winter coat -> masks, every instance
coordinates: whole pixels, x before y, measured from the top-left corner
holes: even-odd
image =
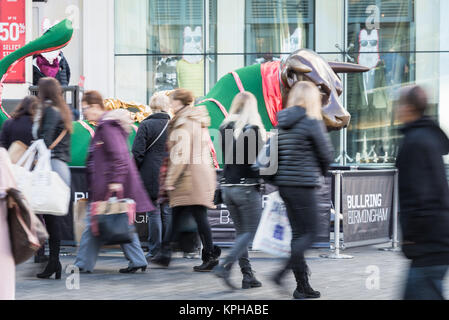
[[[160,169],[164,158],[168,156],[168,152],[166,150],[166,144],[168,136],[168,131],[166,126],[170,120],[170,116],[166,113],[156,113],[151,115],[141,123],[133,144],[132,151],[135,161],[146,189],[152,201],[157,199],[159,191],[159,179]],[[147,148],[154,142],[150,149]],[[159,136],[159,140],[155,141]]]
[[[56,79],[60,82],[61,86],[69,86],[71,75],[71,73],[69,65],[66,59],[62,53],[60,53],[59,70],[55,77],[55,79]],[[43,74],[37,65],[33,65],[33,85],[38,85],[39,80],[42,78],[47,77],[47,76]]]
[[[169,191],[170,207],[182,206],[201,205],[210,208],[215,208],[213,201],[216,185],[216,173],[213,164],[209,142],[210,137],[207,129],[210,124],[210,118],[205,106],[199,107],[187,107],[177,113],[170,125],[169,141],[168,142],[170,157],[165,184],[166,187],[175,187],[175,191]]]
[[[449,139],[434,121],[426,116],[414,122],[406,125],[402,130],[405,136],[399,150],[396,165],[399,171],[399,189],[400,219],[403,237],[402,250],[407,257],[414,260],[415,266],[449,265],[449,188],[444,163],[442,156],[449,153]]]
[[[106,201],[109,191],[108,185],[114,183],[123,184],[123,197],[133,199],[136,203],[136,208],[137,212],[146,212],[155,210],[155,209],[145,190],[134,161],[131,157],[127,145],[127,139],[130,129],[130,124],[125,121],[121,118],[124,110],[115,110],[106,113],[100,121],[89,148],[87,161],[87,176],[89,195],[89,201]]]
[[[260,134],[259,127],[248,125],[244,128],[238,139],[235,139],[234,130],[235,122],[231,122],[221,126],[220,131],[222,142],[221,148],[223,157],[223,176],[225,184],[239,184],[242,182],[242,178],[249,178],[256,181],[259,177],[258,172],[252,169],[251,166],[255,163],[258,154],[264,144],[264,142]]]
[[[321,177],[326,174],[329,166],[333,161],[333,148],[325,128],[323,122],[308,117],[304,108],[298,106],[294,106],[283,110],[278,113],[278,170],[273,179],[273,183],[277,186],[300,187],[315,187],[320,186]]]
[[[60,135],[66,128],[60,112],[57,108],[47,104],[44,108],[42,118],[41,124],[39,128],[38,135],[39,139],[43,139],[47,147],[50,147],[53,143]],[[68,131],[67,133],[51,152],[52,156],[51,155],[52,159],[57,159],[67,163],[71,162],[70,151],[71,135]]]
[[[0,146],[8,150],[12,143],[16,141],[21,141],[27,146],[31,145],[33,139],[32,132],[33,120],[30,115],[24,115],[16,119],[10,119],[5,122],[2,127],[0,137]]]

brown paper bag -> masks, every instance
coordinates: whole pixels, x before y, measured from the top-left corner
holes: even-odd
[[[86,222],[85,221],[87,208],[88,204],[88,200],[86,199],[82,199],[75,202],[73,208],[73,214],[74,224],[73,222],[75,240],[78,244],[79,245],[81,239],[82,233],[83,233],[86,226]]]

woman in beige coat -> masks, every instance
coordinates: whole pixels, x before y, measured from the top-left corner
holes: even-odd
[[[170,96],[172,109],[175,115],[169,127],[169,138],[168,142],[169,154],[169,162],[165,184],[165,188],[168,192],[173,222],[171,240],[175,239],[180,228],[180,224],[184,217],[191,215],[195,219],[203,246],[202,256],[203,264],[199,266],[194,267],[194,271],[201,272],[209,272],[217,265],[221,250],[213,245],[211,231],[207,215],[207,208],[215,208],[213,201],[216,184],[216,174],[210,151],[209,142],[210,137],[207,129],[210,124],[210,117],[205,107],[193,107],[194,97],[190,91],[183,89],[177,89]],[[162,244],[161,252],[151,262],[165,266],[169,265],[171,254],[169,241]]]

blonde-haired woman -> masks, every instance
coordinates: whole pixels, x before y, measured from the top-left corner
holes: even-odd
[[[136,164],[139,170],[145,187],[152,202],[156,204],[159,192],[159,179],[160,171],[163,161],[169,155],[166,146],[168,135],[168,127],[170,120],[170,116],[168,113],[170,109],[170,98],[163,92],[158,92],[153,95],[150,101],[150,107],[154,113],[141,123],[133,144],[132,151]],[[149,235],[148,239],[149,245],[149,252],[146,259],[154,257],[160,250],[163,237],[169,237],[171,225],[171,210],[166,202],[156,205],[156,210],[147,213],[148,219]]]
[[[255,161],[259,151],[264,143],[265,131],[258,110],[257,101],[253,94],[246,92],[241,92],[234,98],[229,115],[220,127],[224,165],[222,189],[223,200],[229,210],[236,229],[236,238],[234,246],[230,253],[214,271],[215,275],[223,280],[230,288],[236,288],[230,281],[230,272],[233,264],[238,260],[243,275],[242,288],[246,289],[260,287],[261,283],[254,277],[248,255],[248,245],[253,240],[261,215],[261,195],[259,191],[259,178],[258,173],[252,170],[251,166]]]
[[[312,82],[298,82],[291,90],[287,104],[287,108],[278,113],[278,170],[273,180],[274,184],[279,187],[280,194],[285,204],[292,229],[291,256],[284,268],[277,273],[273,279],[277,285],[281,285],[281,281],[287,271],[292,269],[296,279],[297,287],[293,295],[294,299],[319,298],[321,293],[312,289],[308,280],[309,270],[304,257],[304,253],[312,244],[316,236],[317,218],[317,204],[315,194],[320,184],[321,177],[326,174],[328,167],[333,162],[333,149],[322,120],[321,111],[322,106],[320,92]]]

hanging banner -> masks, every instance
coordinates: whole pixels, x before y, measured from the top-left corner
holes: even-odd
[[[26,19],[25,0],[0,0],[0,59],[2,59],[8,55],[24,46],[26,42]],[[25,60],[22,60],[14,66],[5,81],[5,83],[25,83]]]
[[[388,172],[376,172],[370,171],[362,172],[344,172],[342,176],[342,200],[344,243],[347,247],[378,243],[382,243],[390,241],[390,225],[393,211],[394,171]]]

